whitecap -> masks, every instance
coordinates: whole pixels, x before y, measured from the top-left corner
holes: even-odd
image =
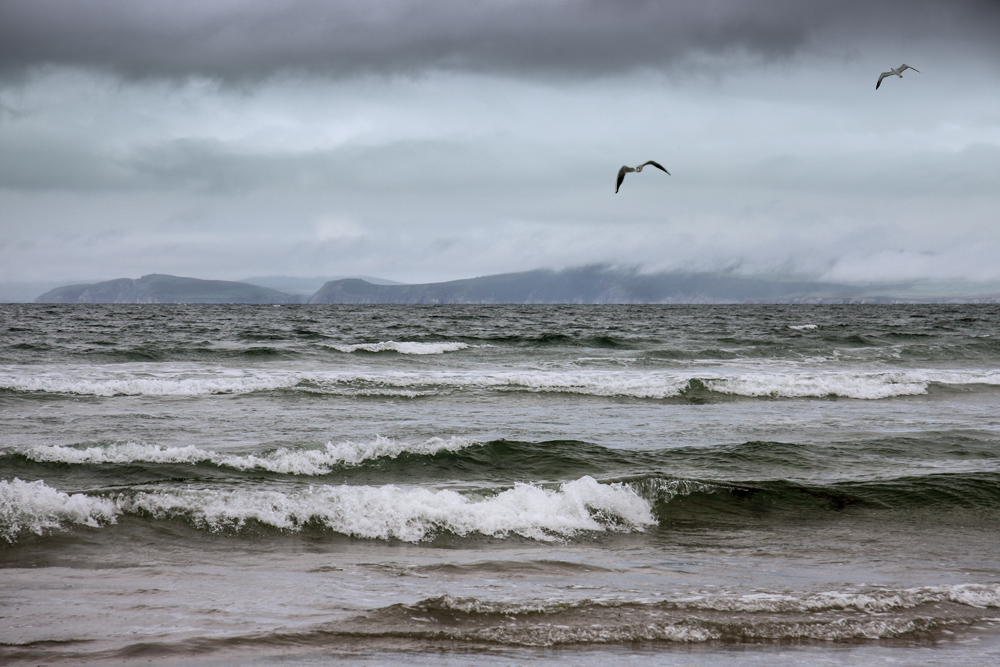
[[[331,345],[332,348],[345,353],[350,353],[361,351],[376,353],[381,352],[393,352],[410,355],[422,355],[439,354],[457,351],[469,348],[468,344],[460,342],[406,342],[384,341],[386,342],[356,344],[350,345]]]
[[[713,372],[705,374],[627,370],[603,370],[557,371],[540,369],[492,371],[473,370],[383,371],[376,372],[338,371],[294,372],[286,369],[216,370],[193,372],[184,369],[160,370],[157,377],[141,370],[115,370],[109,378],[106,370],[88,368],[76,373],[64,373],[0,375],[0,389],[105,396],[131,395],[194,396],[213,394],[241,394],[282,389],[356,396],[387,396],[413,398],[456,390],[517,391],[536,393],[563,393],[610,397],[619,396],[643,399],[664,399],[681,396],[695,380],[714,392],[752,397],[783,397],[790,398],[835,396],[864,399],[878,399],[926,393],[932,383],[957,386],[981,384],[1000,385],[1000,371],[978,371],[923,369],[904,371],[815,371],[792,369],[782,372],[758,372],[751,368],[735,368],[732,374]]]
[[[835,396],[862,399],[877,399],[926,393],[930,382],[925,378],[914,377],[904,373],[832,374],[758,374],[727,378],[707,379],[703,382],[708,389],[720,393],[753,397],[775,397],[790,398]]]
[[[272,376],[219,377],[215,376],[179,378],[124,377],[91,379],[67,377],[27,376],[0,378],[0,388],[17,391],[73,394],[111,397],[143,395],[162,396],[192,396],[218,394],[240,394],[294,387],[300,378],[287,374]]]
[[[119,508],[130,513],[143,513],[162,518],[182,516],[198,526],[214,531],[243,527],[249,520],[277,528],[295,531],[308,524],[319,525],[336,532],[359,538],[419,542],[443,531],[459,535],[478,534],[495,537],[517,535],[546,542],[586,531],[640,531],[655,523],[649,504],[624,484],[602,484],[587,476],[552,489],[521,483],[495,495],[477,498],[449,490],[388,486],[315,486],[301,492],[192,490],[143,492],[119,497]]]
[[[0,480],[0,536],[9,542],[14,542],[20,533],[28,532],[40,535],[48,530],[61,528],[68,524],[96,527],[105,523],[114,523],[121,510],[111,499],[83,494],[67,494],[48,486],[42,481],[26,482],[14,477],[12,481]]]
[[[475,372],[449,371],[425,373],[399,372],[341,374],[325,382],[317,377],[316,383],[322,387],[330,382],[340,386],[355,385],[354,391],[364,394],[376,394],[400,390],[463,389],[503,391],[521,391],[535,393],[569,393],[596,396],[625,396],[637,398],[661,399],[680,395],[687,384],[687,378],[660,373],[605,371],[556,372],[528,371]]]
[[[788,398],[836,396],[848,398],[875,400],[901,396],[925,394],[932,383],[957,386],[975,384],[1000,385],[1000,373],[933,371],[901,371],[899,372],[821,373],[755,374],[733,377],[711,378],[702,380],[706,387],[720,393],[753,397],[775,397]]]
[[[321,449],[295,449],[281,448],[270,452],[241,454],[220,453],[190,445],[183,447],[166,447],[156,444],[137,443],[130,441],[83,448],[57,445],[31,447],[14,450],[35,461],[70,463],[80,465],[123,464],[140,462],[194,464],[203,462],[242,470],[256,469],[285,474],[310,475],[323,475],[340,466],[359,465],[365,461],[381,458],[395,458],[406,453],[430,455],[445,451],[457,451],[475,444],[472,440],[458,437],[445,439],[436,437],[421,442],[409,443],[378,436],[370,441],[329,442]]]
[[[714,594],[658,600],[638,600],[633,597],[565,601],[533,600],[516,602],[445,596],[424,600],[409,608],[419,614],[444,611],[471,616],[504,617],[505,623],[460,624],[444,630],[450,637],[537,646],[563,644],[656,641],[702,642],[712,640],[748,641],[748,637],[766,641],[888,639],[951,623],[968,624],[968,616],[893,614],[922,605],[948,603],[952,591],[970,588],[987,593],[997,586],[964,585],[951,587],[859,592]],[[559,617],[565,613],[590,619],[582,625]],[[844,608],[859,612],[844,615]]]
[[[1000,584],[959,584],[951,586],[924,587],[904,589],[872,589],[865,591],[830,591],[806,594],[782,593],[757,593],[741,595],[700,595],[677,599],[673,602],[684,609],[735,612],[770,613],[807,612],[811,613],[849,609],[877,614],[882,614],[893,611],[913,609],[923,605],[950,602],[978,608],[1000,608]]]

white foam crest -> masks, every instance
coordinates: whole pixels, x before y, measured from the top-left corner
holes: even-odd
[[[744,642],[751,638],[766,642],[779,641],[830,641],[891,639],[927,629],[929,623],[922,619],[865,619],[826,620],[822,622],[800,622],[788,621],[723,623],[695,619],[642,622],[629,625],[608,625],[594,624],[578,626],[547,623],[522,627],[515,625],[496,625],[470,630],[445,630],[442,634],[464,640],[475,639],[488,642],[529,646],[553,646],[563,644],[602,644],[656,641],[691,643],[725,640]]]
[[[326,454],[332,459],[342,464],[355,465],[365,461],[384,457],[395,458],[405,453],[425,455],[433,455],[444,451],[455,452],[475,444],[473,441],[459,437],[453,437],[446,439],[435,437],[429,439],[421,443],[406,443],[379,436],[372,441],[357,443],[350,441],[335,444],[329,441],[326,446]]]
[[[83,448],[55,445],[34,447],[16,451],[36,461],[78,464],[121,464],[141,462],[160,463],[183,463],[192,464],[206,462],[242,470],[260,469],[283,474],[322,475],[341,465],[357,465],[367,460],[386,457],[395,458],[405,453],[431,455],[444,451],[456,451],[472,445],[473,441],[458,437],[445,439],[436,437],[417,443],[408,443],[377,436],[374,440],[365,442],[328,442],[323,449],[281,449],[261,454],[226,454],[200,449],[193,445],[178,448],[149,444],[129,442]]]
[[[417,604],[415,611],[443,609],[471,615],[505,615],[507,622],[500,624],[455,625],[447,629],[434,631],[458,639],[477,639],[510,644],[544,646],[568,643],[579,644],[648,641],[697,642],[727,639],[741,641],[751,638],[767,641],[876,639],[897,637],[947,623],[947,619],[897,617],[879,612],[854,617],[835,614],[781,617],[781,608],[746,605],[735,609],[719,606],[722,611],[737,611],[735,615],[706,614],[673,605],[639,604],[629,600],[608,601],[594,600],[559,602],[510,603],[444,596]],[[587,623],[560,622],[559,614],[587,610]],[[769,614],[758,617],[755,611],[776,611],[779,615]],[[742,598],[783,598],[761,594]],[[544,615],[543,621],[535,620],[538,614]]]
[[[195,463],[214,460],[214,453],[200,449],[193,445],[177,448],[165,447],[128,441],[123,443],[114,443],[104,446],[94,446],[83,448],[59,445],[39,446],[18,450],[23,455],[33,460],[41,462],[56,462],[82,465],[87,464],[120,464],[140,462],[167,463]]]
[[[471,630],[445,630],[446,634],[465,640],[473,639],[493,643],[538,647],[547,647],[565,644],[607,644],[658,641],[685,643],[698,643],[721,639],[723,635],[718,629],[699,625],[695,622],[679,623],[655,623],[621,626],[593,624],[581,626],[545,624],[526,627],[495,625]]]
[[[391,397],[412,399],[413,398],[436,395],[438,392],[431,390],[420,391],[404,389],[392,389],[381,388],[377,389],[361,389],[351,392],[351,396],[362,397]]]
[[[761,374],[707,379],[703,382],[709,389],[722,393],[755,397],[812,397],[835,396],[862,399],[880,399],[898,396],[924,394],[932,383],[960,386],[974,384],[1000,385],[1000,372],[985,372],[919,370],[892,372],[865,372]]]
[[[112,500],[80,494],[66,494],[48,486],[42,481],[26,482],[14,477],[12,481],[0,480],[0,536],[9,542],[14,542],[20,533],[29,532],[40,535],[48,530],[61,528],[68,523],[96,527],[104,523],[114,523],[120,510]]]
[[[598,396],[626,396],[638,398],[661,399],[680,395],[686,385],[686,380],[675,376],[661,374],[603,373],[522,373],[501,377],[499,385],[505,384],[511,388],[540,392],[556,392],[575,393]]]
[[[553,490],[523,483],[494,496],[476,499],[454,491],[389,486],[315,486],[303,492],[188,490],[169,492],[144,492],[118,500],[123,511],[146,512],[158,517],[184,516],[197,525],[214,531],[241,527],[251,520],[282,529],[299,530],[310,522],[344,534],[362,538],[418,542],[444,530],[459,535],[479,534],[498,537],[517,535],[547,542],[586,531],[640,531],[655,523],[648,503],[622,484],[603,485],[587,475]]]
[[[799,331],[810,330],[814,330],[818,328],[816,324],[804,324],[802,325],[788,325],[788,328],[794,330]]]
[[[63,377],[26,377],[0,378],[0,388],[18,391],[56,393],[101,396],[143,395],[166,396],[191,396],[215,394],[241,394],[292,387],[299,382],[299,378],[291,375],[274,376],[166,378],[131,377],[102,379],[79,379]]]
[[[574,393],[598,396],[628,396],[638,398],[665,398],[680,395],[687,383],[688,379],[663,373],[602,371],[592,372],[515,371],[511,372],[447,372],[430,373],[389,372],[377,375],[367,374],[343,374],[333,379],[342,384],[360,383],[374,385],[377,389],[370,387],[360,388],[359,392],[372,392],[401,389],[426,389],[430,387],[453,389],[481,389],[511,391]]]
[[[978,608],[1000,608],[1000,584],[986,585],[970,584],[946,587],[941,590],[950,601]]]
[[[1000,384],[1000,371],[915,370],[892,372],[841,371],[835,372],[806,372],[798,369],[779,372],[736,371],[730,374],[711,373],[694,375],[655,371],[617,370],[554,371],[550,370],[498,371],[385,371],[381,372],[264,370],[238,371],[227,369],[193,372],[187,370],[161,371],[158,378],[147,373],[116,370],[112,376],[86,376],[93,368],[76,375],[20,373],[16,375],[0,374],[0,389],[105,396],[128,395],[191,396],[214,394],[239,394],[287,388],[363,396],[421,396],[445,390],[523,391],[541,393],[571,393],[595,396],[619,396],[647,399],[664,399],[681,395],[696,378],[710,391],[752,397],[813,397],[836,396],[863,399],[878,399],[925,393],[932,382],[945,385]]]
[[[764,374],[727,378],[707,379],[703,381],[708,389],[721,393],[753,397],[780,397],[791,398],[836,396],[860,399],[881,399],[906,395],[925,394],[930,382],[927,378],[915,377],[907,373],[883,373],[861,374],[832,373],[815,375],[801,374]]]
[[[816,612],[849,609],[866,612],[881,613],[901,609],[911,609],[923,605],[948,601],[979,608],[1000,608],[1000,584],[959,584],[961,585],[902,589],[871,590],[863,592],[846,592],[830,591],[799,596],[790,594],[758,593],[736,596],[696,596],[680,599],[675,602],[686,608],[705,610],[737,612]]]
[[[250,454],[245,456],[225,455],[217,456],[215,460],[218,464],[241,469],[262,469],[277,473],[315,475],[327,473],[335,467],[345,465],[357,465],[365,461],[381,458],[396,458],[405,453],[431,455],[444,451],[454,452],[474,444],[471,440],[456,437],[446,439],[435,437],[419,443],[408,443],[377,436],[374,440],[366,442],[347,441],[338,443],[328,442],[323,449],[305,449],[291,450],[283,448],[261,455]]]
[[[977,384],[996,385],[1000,385],[1000,371],[982,372],[942,371],[934,371],[926,373],[927,381],[941,384],[958,385]]]
[[[483,389],[499,391],[523,391],[541,393],[572,393],[596,396],[620,396],[649,399],[662,399],[680,396],[696,378],[710,391],[752,397],[778,397],[791,398],[837,396],[862,399],[880,399],[898,396],[925,394],[931,383],[954,385],[983,384],[1000,384],[1000,372],[928,371],[870,372],[827,372],[809,373],[800,371],[735,373],[731,375],[699,375],[694,377],[672,373],[632,371],[596,371],[560,372],[539,370],[535,371],[477,372],[443,372],[421,373],[402,372],[343,374],[330,379],[339,385],[363,385],[354,388],[358,393],[376,394],[404,390],[426,391],[433,388],[460,389]]]
[[[460,342],[405,342],[385,341],[385,342],[344,345],[333,345],[329,347],[345,353],[352,353],[358,351],[362,351],[375,353],[387,351],[411,355],[422,355],[439,354],[467,349],[470,345]]]

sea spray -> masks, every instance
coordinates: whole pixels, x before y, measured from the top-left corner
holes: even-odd
[[[94,527],[107,523],[114,523],[120,511],[115,502],[107,498],[90,496],[85,494],[66,494],[48,486],[42,481],[28,482],[15,478],[9,481],[0,479],[0,537],[9,542],[14,542],[21,533],[31,533],[41,535],[47,531],[73,524]]]

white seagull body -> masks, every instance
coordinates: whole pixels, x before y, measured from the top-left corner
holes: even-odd
[[[895,75],[902,79],[902,72],[907,69],[912,69],[919,73],[919,71],[905,64],[903,64],[897,68],[891,68],[890,71],[881,73],[876,85],[876,90],[878,89],[882,81],[886,77]]]
[[[617,177],[616,189],[615,192],[617,193],[624,179],[626,173],[633,172],[640,173],[644,166],[651,165],[661,170],[670,175],[669,171],[655,161],[651,160],[635,167],[622,166],[619,171]]]

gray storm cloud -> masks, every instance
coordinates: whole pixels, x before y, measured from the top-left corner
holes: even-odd
[[[0,282],[107,279],[155,272],[232,280],[251,275],[371,275],[411,282],[594,263],[644,266],[648,270],[734,270],[750,275],[791,273],[846,281],[929,277],[1000,280],[1000,111],[1000,2],[723,0],[688,2],[566,0],[272,1],[0,0]],[[619,166],[659,160],[673,176],[640,175],[613,193]],[[922,70],[874,90],[878,73],[902,61]]]
[[[0,67],[5,76],[22,76],[36,66],[63,65],[104,69],[129,78],[202,76],[229,82],[246,82],[292,71],[334,77],[364,74],[411,74],[428,69],[514,74],[607,75],[638,68],[665,68],[696,53],[713,54],[733,52],[776,59],[823,40],[835,43],[892,38],[911,40],[960,38],[999,52],[1000,3],[978,0],[890,2],[883,0],[811,2],[796,0],[736,0],[677,2],[638,0],[499,0],[491,3],[462,0],[371,0],[366,2],[305,0],[132,2],[123,0],[49,0],[3,0],[0,4]]]

